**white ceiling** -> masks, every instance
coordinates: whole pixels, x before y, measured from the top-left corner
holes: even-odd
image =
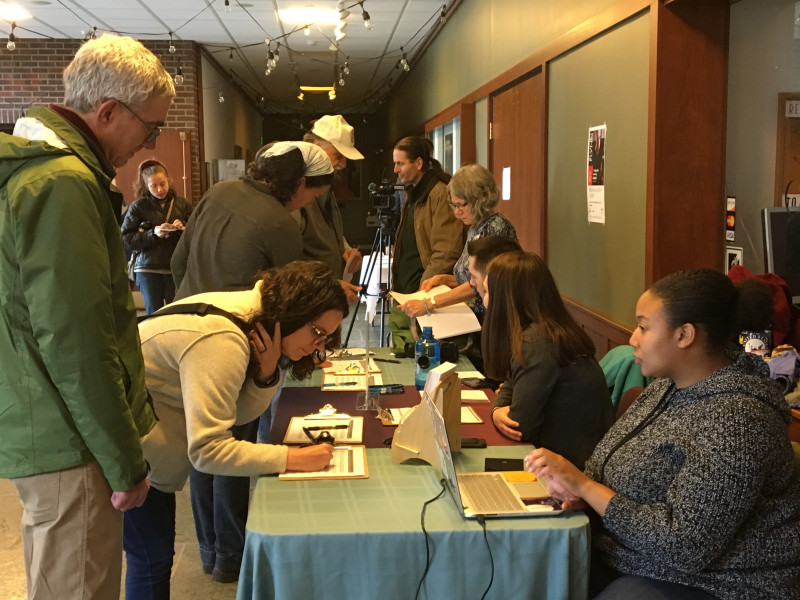
[[[388,83],[396,84],[404,71],[397,68],[404,47],[411,65],[429,36],[436,35],[440,26],[440,14],[445,4],[448,17],[460,0],[364,0],[363,7],[369,14],[375,29],[365,29],[358,0],[345,0],[344,5],[350,12],[344,32],[347,36],[337,43],[340,53],[329,49],[334,40],[334,24],[311,24],[307,37],[300,26],[282,23],[278,17],[278,10],[310,7],[337,10],[338,0],[229,0],[229,7],[219,0],[5,0],[28,9],[34,18],[17,22],[16,34],[18,46],[25,38],[42,37],[83,39],[93,29],[124,33],[142,40],[168,40],[171,30],[175,40],[193,40],[201,44],[226,73],[233,72],[233,80],[256,98],[264,98],[266,112],[306,111],[373,112],[375,102],[388,92]],[[350,74],[345,76],[345,87],[336,86],[336,100],[331,102],[326,94],[305,94],[304,105],[297,98],[299,85],[329,86],[339,81],[338,69],[349,55]],[[267,49],[265,38],[272,40],[272,51],[280,41],[280,60],[269,76],[265,76]],[[0,24],[0,36],[6,36],[11,27]]]

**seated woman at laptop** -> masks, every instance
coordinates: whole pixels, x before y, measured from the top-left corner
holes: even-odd
[[[250,476],[288,471],[318,471],[330,464],[333,448],[329,443],[294,449],[282,445],[256,444],[233,438],[230,426],[251,421],[265,410],[282,385],[287,370],[298,380],[311,376],[316,358],[339,342],[340,324],[349,311],[343,288],[323,263],[316,261],[296,261],[266,272],[252,290],[203,293],[175,302],[139,324],[146,381],[159,422],[141,441],[150,469],[150,489],[143,506],[125,512],[123,543],[127,558],[126,599],[168,599],[175,535],[175,492],[183,487],[192,466],[202,472],[225,475]],[[200,316],[197,306],[187,307],[188,314],[170,314],[183,305],[203,303],[223,310]],[[204,557],[203,564],[215,565],[213,557]],[[201,555],[212,551],[201,548]]]
[[[593,535],[591,588],[601,598],[729,599],[756,598],[800,598],[800,482],[787,432],[790,411],[777,386],[769,378],[769,370],[761,358],[744,352],[730,341],[742,329],[763,330],[770,317],[752,309],[772,306],[760,284],[743,282],[739,288],[718,271],[702,269],[674,273],[657,282],[641,296],[636,307],[637,327],[630,340],[644,375],[660,378],[651,383],[602,440],[582,471],[549,449],[538,448],[526,457],[528,469],[547,481],[550,493],[564,500],[564,508],[590,507],[599,516]]]
[[[549,269],[539,256],[524,251],[505,252],[490,262],[484,284],[486,312],[482,338],[484,365],[488,376],[505,381],[496,396],[492,410],[492,420],[499,432],[511,439],[553,448],[576,464],[583,464],[613,422],[613,408],[604,375],[595,357],[593,343],[567,312]]]

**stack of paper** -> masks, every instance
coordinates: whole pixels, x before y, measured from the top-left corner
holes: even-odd
[[[435,309],[430,315],[423,315],[416,317],[420,327],[429,326],[433,328],[433,336],[438,340],[481,330],[481,325],[470,307],[466,303],[462,302],[454,305]],[[438,295],[451,290],[446,286],[438,286],[427,292],[421,291],[410,294],[403,294],[395,292],[390,292],[397,302],[402,304],[409,300],[414,299],[420,300]]]

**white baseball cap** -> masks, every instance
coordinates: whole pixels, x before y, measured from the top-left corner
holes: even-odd
[[[359,160],[365,158],[354,146],[354,130],[341,115],[325,115],[315,121],[311,133],[328,142],[334,146],[338,152],[342,154],[345,158],[352,160]]]

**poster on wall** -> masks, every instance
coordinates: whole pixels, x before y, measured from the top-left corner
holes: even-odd
[[[587,199],[588,219],[589,223],[605,223],[604,176],[606,125],[604,125],[589,128],[587,159]]]
[[[739,247],[727,246],[725,254],[725,273],[727,274],[731,267],[735,266],[739,266],[743,264],[743,248]]]

